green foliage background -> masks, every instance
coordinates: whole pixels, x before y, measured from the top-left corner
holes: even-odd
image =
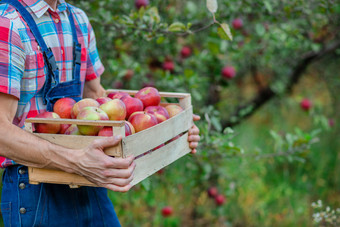
[[[203,118],[198,124],[201,131],[202,141],[197,155],[190,155],[165,168],[164,173],[154,175],[126,194],[109,193],[123,226],[300,226],[323,225],[327,222],[313,222],[313,215],[316,211],[311,207],[312,202],[320,199],[334,209],[340,206],[340,193],[339,116],[339,104],[338,92],[340,87],[339,70],[339,47],[322,56],[323,50],[339,40],[340,4],[333,1],[283,1],[219,0],[216,18],[221,23],[227,23],[231,28],[233,41],[222,40],[217,33],[218,24],[213,24],[212,14],[207,10],[205,0],[186,1],[170,0],[152,0],[147,9],[137,10],[133,1],[108,0],[104,1],[78,1],[74,3],[87,12],[96,33],[99,51],[106,70],[101,81],[106,88],[119,87],[126,89],[137,89],[152,84],[162,91],[191,92],[195,111]],[[264,89],[269,87],[276,95],[256,112],[251,101]],[[207,195],[207,189],[212,186],[217,187],[220,193],[226,196],[226,203],[219,207]],[[221,69],[227,65],[235,66],[238,75],[230,81],[221,76]],[[314,107],[308,112],[301,110],[299,102],[304,98],[310,98]],[[175,213],[169,218],[161,217],[161,208],[168,205],[173,207]],[[180,50],[185,45],[191,47],[193,55],[186,59],[180,58]],[[171,72],[162,70],[162,64],[166,59],[175,62],[175,70]],[[232,29],[231,23],[234,18],[242,18],[244,24],[241,30]],[[182,22],[180,32],[170,32],[168,26],[176,22]],[[123,77],[130,68],[135,73],[129,81]],[[305,62],[310,54],[319,54],[319,58]],[[231,128],[226,128],[226,122],[241,122]],[[295,73],[301,73],[299,80],[291,81]],[[232,114],[244,103],[242,110],[236,115]],[[335,125],[330,127],[327,119],[334,119]],[[252,113],[249,119],[242,118],[248,113]]]

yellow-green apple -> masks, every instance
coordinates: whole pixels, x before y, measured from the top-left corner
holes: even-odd
[[[57,113],[60,117],[61,118],[70,119],[71,117],[71,112],[73,107],[76,102],[74,99],[66,97],[67,98],[62,98],[56,101],[56,102],[53,107],[53,112]]]
[[[181,106],[174,104],[170,104],[165,107],[169,114],[170,118],[174,116],[183,111],[183,108]]]
[[[60,124],[46,123],[35,123],[34,126],[36,132],[41,133],[57,134],[60,130]],[[44,112],[37,115],[36,118],[41,118],[56,119],[60,119],[59,115],[57,113],[51,112]]]
[[[153,87],[145,87],[140,90],[135,94],[135,98],[137,98],[141,100],[145,108],[149,106],[155,106],[159,105],[161,98],[161,97],[157,89]]]
[[[118,121],[123,120],[125,120],[126,116],[126,108],[124,102],[119,99],[114,99],[110,101],[101,105],[100,108],[101,109],[107,114],[110,120]]]
[[[128,119],[132,113],[139,111],[143,111],[144,107],[142,101],[140,99],[129,96],[125,96],[121,98],[121,101],[123,101],[125,105],[126,109],[126,119]]]
[[[125,92],[121,92],[117,91],[118,92],[112,92],[108,94],[108,97],[112,99],[120,99],[125,96],[130,96],[129,94]]]
[[[61,123],[60,128],[59,134],[64,134],[67,129],[72,125],[70,124],[62,124]]]
[[[74,104],[74,105],[71,112],[71,117],[74,119],[76,119],[80,111],[85,107],[98,107],[100,106],[98,102],[94,99],[90,98],[86,98],[84,99],[83,99]]]
[[[154,115],[157,119],[158,123],[165,121],[170,118],[169,114],[165,107],[159,106],[149,106],[144,109],[145,112]]]
[[[127,136],[131,135],[135,133],[135,130],[133,126],[129,121],[125,121],[125,136]]]
[[[81,135],[81,133],[80,133],[77,125],[73,124],[63,133],[66,135]]]
[[[107,97],[100,97],[95,100],[101,105],[107,102],[113,100],[111,98]]]
[[[109,120],[109,118],[107,114],[104,111],[97,107],[87,106],[89,107],[84,107],[79,113],[77,116],[77,119],[80,120]],[[100,130],[101,128],[102,130],[103,126],[98,126],[82,125],[78,125],[79,132],[83,135],[90,135],[92,136],[97,135]]]
[[[129,121],[133,126],[136,132],[136,133],[151,127],[158,124],[156,117],[152,115],[147,113],[141,112],[142,113],[137,113],[131,117],[128,119],[130,119]]]

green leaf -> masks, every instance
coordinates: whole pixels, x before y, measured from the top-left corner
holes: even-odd
[[[160,22],[160,18],[159,14],[158,9],[157,7],[151,7],[148,11],[148,13],[154,22],[158,23]]]
[[[268,2],[270,1],[264,1],[264,4],[269,13],[272,13],[273,9],[272,11],[272,7],[270,3]]]
[[[224,23],[222,23],[218,29],[218,31],[217,31],[219,36],[223,39],[228,40],[232,40],[233,38],[228,24]]]
[[[259,36],[263,36],[265,33],[266,32],[264,26],[262,24],[258,23],[259,24],[256,24],[255,28],[256,32]]]
[[[178,32],[183,31],[187,28],[186,27],[183,23],[179,22],[175,22],[173,23],[168,27],[168,31],[173,32]]]
[[[218,8],[217,0],[207,0],[207,7],[210,12],[214,14],[214,12],[215,14]]]

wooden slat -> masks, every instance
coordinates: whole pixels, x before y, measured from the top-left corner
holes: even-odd
[[[76,174],[73,174],[64,172],[57,170],[45,169],[35,168],[29,167],[29,182],[32,184],[36,184],[37,182],[42,183],[66,184],[67,184],[73,187],[82,186],[97,186],[85,178]]]
[[[99,121],[88,120],[68,119],[57,119],[39,118],[29,118],[24,121],[27,123],[41,123],[68,124],[84,125],[99,126],[115,126],[119,127],[124,126],[125,122],[123,121],[116,121],[98,120]]]
[[[160,96],[162,97],[175,98],[179,98],[179,99],[188,97],[189,95],[190,97],[190,93],[184,93],[168,92],[159,92]],[[138,91],[139,90],[131,90],[115,89],[109,89],[107,90],[106,91],[106,95],[107,95],[112,92],[123,92],[127,93],[131,95],[135,95]]]
[[[193,124],[192,113],[192,106],[177,115],[157,125],[150,128],[129,136],[123,139],[123,152],[124,150],[123,156],[125,157],[131,155],[137,156],[146,152],[156,147],[182,133],[190,129]]]
[[[105,137],[91,136],[72,135],[52,134],[34,133],[34,135],[49,141],[52,143],[69,148],[74,149],[78,149],[85,148],[91,144],[95,139],[103,138]],[[108,148],[107,147],[104,151],[107,155],[111,156],[120,157],[122,156],[122,146],[120,141],[120,144],[116,146]]]
[[[191,152],[191,150],[187,141],[188,133],[186,133],[176,140],[153,152],[149,153],[144,156],[140,157],[139,159],[135,160],[136,164],[134,179],[130,184],[135,185],[164,167],[170,164],[178,159],[183,156]]]

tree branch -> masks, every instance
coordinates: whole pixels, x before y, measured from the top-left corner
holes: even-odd
[[[248,102],[244,104],[237,107],[233,114],[229,118],[229,120],[222,122],[223,128],[232,127],[238,124],[243,120],[253,115],[256,111],[270,100],[276,96],[276,93],[268,86],[259,92],[257,96]],[[291,93],[293,87],[299,80],[309,65],[323,57],[328,54],[333,53],[336,49],[340,47],[340,40],[337,40],[331,44],[318,52],[309,52],[304,55],[298,63],[293,69],[289,77],[290,79],[285,89],[285,93]]]

